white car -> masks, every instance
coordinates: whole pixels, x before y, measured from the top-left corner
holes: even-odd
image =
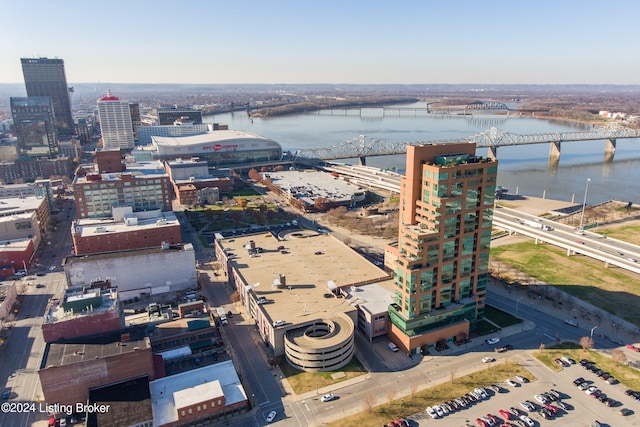
[[[544,404],[548,403],[548,401],[546,397],[541,395],[536,395],[535,394],[534,399],[538,401],[539,403]]]
[[[26,276],[26,272],[24,270],[20,270],[15,272],[15,276]]]
[[[442,417],[444,416],[444,412],[442,408],[438,405],[433,406],[434,411],[435,410],[438,417]]]
[[[527,416],[525,415],[521,415],[519,418],[524,422],[530,427],[533,427],[534,425],[533,421]]]
[[[273,422],[273,421],[277,415],[277,413],[276,411],[272,411],[267,415],[266,419],[267,423],[269,423]]]
[[[517,387],[518,384],[514,381],[511,379],[507,379],[505,382],[509,385],[513,387]]]
[[[500,338],[497,337],[493,337],[486,340],[486,343],[491,345],[496,344],[499,342],[500,342]]]
[[[482,360],[483,363],[490,363],[495,361],[496,360],[492,357],[484,357]]]
[[[49,271],[54,271],[56,270],[56,266],[50,266],[49,269]]]
[[[282,326],[286,324],[286,321],[284,320],[278,320],[273,322],[273,328]]]
[[[578,322],[576,320],[572,319],[567,319],[563,321],[569,325],[576,327],[578,326]]]
[[[332,392],[321,397],[321,401],[324,402],[329,402],[337,398],[333,395]]]
[[[434,419],[439,417],[436,411],[431,407],[427,407],[426,410],[427,413]]]

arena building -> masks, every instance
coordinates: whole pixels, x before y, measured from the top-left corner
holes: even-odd
[[[181,158],[189,158],[195,156],[207,162],[210,168],[217,168],[259,162],[278,161],[282,156],[282,148],[280,144],[268,138],[242,131],[230,130],[219,130],[202,134],[179,137],[171,137],[153,136],[151,145],[136,147],[131,154],[137,159],[146,159],[150,157],[154,159],[165,160]]]
[[[344,366],[350,361],[355,351],[354,335],[356,325],[362,329],[370,330],[367,325],[357,325],[369,319],[386,319],[387,303],[379,306],[380,312],[361,316],[359,306],[367,302],[363,299],[351,298],[347,290],[354,290],[366,285],[376,283],[387,289],[389,296],[385,301],[392,302],[393,282],[386,272],[368,261],[343,243],[329,235],[309,230],[293,229],[277,233],[273,232],[239,236],[227,239],[216,239],[216,254],[223,267],[227,271],[230,283],[237,288],[241,302],[255,321],[263,340],[272,348],[276,356],[284,355],[289,363],[297,369],[308,371],[332,371]]]

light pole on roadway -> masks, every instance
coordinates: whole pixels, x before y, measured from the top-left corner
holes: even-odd
[[[582,210],[579,229],[581,232],[583,229],[583,224],[585,212],[589,183],[592,179],[588,178],[587,179],[584,196]]]
[[[595,326],[591,329],[590,336],[591,340],[592,339],[594,330],[598,327],[597,325]]]

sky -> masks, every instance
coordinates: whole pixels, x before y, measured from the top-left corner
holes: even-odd
[[[640,84],[640,1],[545,0],[193,0],[182,2],[172,0],[0,0],[4,40],[0,56],[0,83],[23,83],[20,57],[63,58],[69,83],[256,83],[279,84],[323,83],[336,84]]]

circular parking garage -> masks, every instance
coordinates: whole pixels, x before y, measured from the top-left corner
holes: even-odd
[[[333,371],[346,365],[351,359],[355,351],[354,334],[354,324],[351,318],[345,314],[341,314],[332,319],[320,319],[296,329],[287,332],[285,336],[285,355],[288,363],[298,369],[305,371]]]

